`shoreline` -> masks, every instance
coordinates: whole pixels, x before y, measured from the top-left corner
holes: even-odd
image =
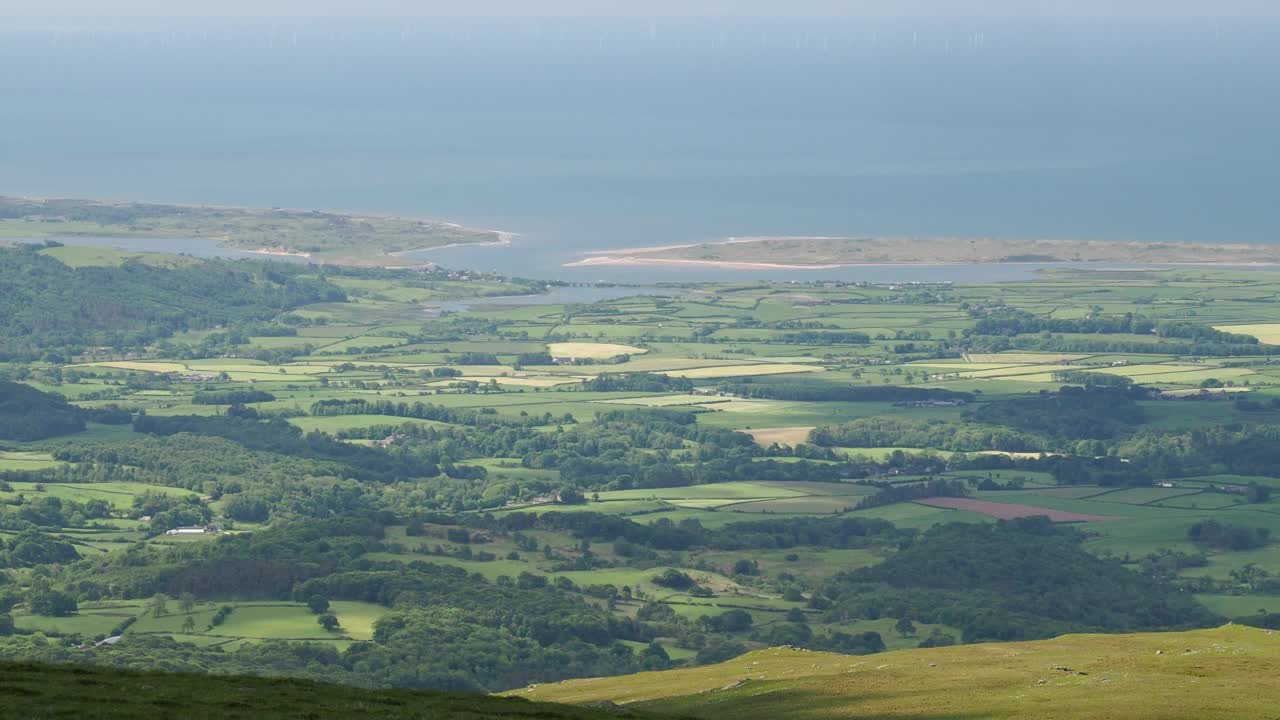
[[[579,259],[564,263],[563,267],[577,268],[596,267],[696,267],[724,270],[832,270],[846,268],[900,267],[931,267],[989,265],[1033,267],[1071,267],[1120,270],[1100,266],[1127,264],[1178,267],[1185,266],[1257,268],[1261,269],[1280,267],[1280,260],[1248,260],[1194,259],[1162,260],[1145,257],[1098,257],[1079,259],[1004,260],[996,258],[972,259],[913,259],[868,261],[835,259],[810,263],[779,262],[766,259],[706,259],[663,256],[663,251],[677,251],[691,248],[778,242],[829,242],[842,240],[885,243],[897,240],[916,243],[942,243],[980,240],[987,243],[1049,243],[1095,245],[1113,248],[1129,246],[1155,248],[1162,246],[1186,246],[1205,253],[1213,251],[1235,251],[1271,247],[1261,243],[1223,243],[1215,245],[1206,243],[1161,241],[1154,242],[1087,240],[1007,240],[952,238],[943,237],[921,238],[802,236],[756,236],[752,237],[734,237],[720,241],[586,251]]]
[[[504,231],[480,229],[433,217],[386,212],[347,210],[334,208],[237,205],[224,204],[133,200],[119,200],[50,195],[46,196],[0,192],[0,200],[9,199],[41,203],[56,202],[76,202],[111,207],[141,206],[168,207],[184,209],[256,212],[309,213],[340,216],[351,219],[364,219],[369,218],[418,222],[481,233],[486,233],[518,235]]]
[[[693,259],[663,258],[644,258],[629,256],[610,256],[598,255],[563,264],[562,267],[634,267],[639,266],[698,267],[710,267],[720,269],[735,269],[748,270],[755,269],[778,270],[828,270],[851,266],[846,264],[801,265],[763,262],[699,260]]]
[[[246,249],[241,251],[245,252],[270,256],[297,257],[308,259],[312,257],[312,253],[293,251],[286,249],[277,249],[262,248],[258,249]],[[223,241],[219,241],[219,246],[223,247]]]
[[[412,254],[436,251],[460,247],[474,248],[479,247],[491,247],[508,246],[512,244],[515,238],[520,237],[519,233],[497,230],[477,230],[452,223],[448,224],[454,227],[481,233],[488,233],[498,236],[497,240],[469,243],[450,243],[443,245],[398,251],[386,254],[391,257],[401,257]]]
[[[1172,267],[1249,268],[1264,269],[1280,268],[1280,262],[1242,262],[1220,261],[1184,262],[1161,262],[1118,260],[1069,261],[1060,260],[1039,262],[1033,261],[996,262],[992,261],[862,262],[805,265],[742,261],[722,261],[670,258],[610,257],[597,256],[563,264],[562,267],[698,267],[728,270],[830,270],[847,268],[902,267],[953,267],[990,265],[1051,268],[1065,267],[1087,269],[1102,272],[1129,272],[1152,271]],[[1131,268],[1103,267],[1130,264],[1155,267],[1135,267]]]
[[[446,220],[415,215],[344,210],[121,200],[0,193],[0,205],[13,206],[29,212],[3,220],[28,225],[32,239],[74,242],[74,238],[88,236],[118,238],[123,241],[138,239],[166,239],[176,241],[208,241],[225,251],[276,257],[290,257],[322,262],[330,258],[340,264],[370,265],[387,258],[397,258],[401,255],[455,247],[509,245],[519,234],[511,231],[477,228]],[[330,242],[326,228],[309,230],[321,235],[320,251],[303,251],[286,245],[264,246],[254,244],[240,232],[207,232],[210,228],[202,226],[210,212],[228,214],[232,223],[305,223],[320,220],[367,226],[366,238],[370,243],[396,232],[411,241],[429,242],[441,235],[453,242],[388,252],[367,247]],[[130,227],[121,222],[92,219],[86,222],[97,226],[90,232],[81,229],[65,230],[59,220],[64,205],[79,208],[116,208],[159,218],[142,227]],[[199,216],[192,220],[179,217],[185,213]],[[467,242],[466,237],[476,237],[475,242]]]

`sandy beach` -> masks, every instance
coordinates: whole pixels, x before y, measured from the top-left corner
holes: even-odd
[[[312,253],[301,252],[275,248],[261,248],[259,249],[247,250],[247,252],[258,254],[274,256],[282,256],[308,258],[312,257]]]
[[[1087,267],[1108,264],[1135,264],[1164,266],[1273,267],[1277,265],[1275,248],[1254,244],[1220,244],[1079,240],[1004,240],[989,238],[921,238],[778,236],[733,237],[722,241],[591,251],[564,267],[696,267],[735,270],[827,270],[858,267],[940,266],[987,264],[1035,266],[1060,265]],[[723,248],[734,246],[722,260],[715,248]],[[857,252],[843,251],[839,244],[847,241]],[[759,245],[760,251],[743,250],[743,245]],[[811,262],[792,262],[791,257],[811,258]]]
[[[492,241],[469,243],[451,243],[443,245],[394,252],[388,254],[397,257],[424,252],[435,251],[459,247],[493,247],[510,245],[519,234],[507,231],[491,230],[482,230],[478,232],[495,234],[499,239]],[[462,228],[462,226],[450,223],[454,227]]]
[[[849,264],[834,264],[804,265],[758,262],[722,261],[664,258],[651,258],[628,256],[596,255],[565,264],[564,267],[580,267],[603,266],[623,267],[632,266],[703,267],[722,269],[735,269],[748,270],[755,269],[778,270],[817,270],[834,269],[851,265]]]

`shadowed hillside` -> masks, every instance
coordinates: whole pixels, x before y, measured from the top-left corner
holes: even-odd
[[[309,719],[374,717],[384,720],[415,719],[430,720],[463,719],[467,720],[536,718],[540,720],[593,720],[599,718],[642,717],[631,712],[612,712],[476,695],[396,690],[368,690],[294,680],[131,672],[105,668],[0,663],[0,718],[109,718],[116,720],[163,718],[201,718],[271,720],[296,717]]]

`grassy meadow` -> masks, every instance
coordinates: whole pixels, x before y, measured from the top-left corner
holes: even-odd
[[[947,717],[1126,718],[1220,718],[1265,716],[1280,689],[1273,678],[1280,667],[1280,640],[1272,631],[1230,625],[1219,629],[1134,635],[1073,635],[1040,642],[978,645],[893,652],[865,658],[782,648],[757,651],[717,665],[597,680],[576,680],[513,691],[506,695],[544,701],[578,704],[608,701],[627,709],[699,718],[852,717],[935,718]]]

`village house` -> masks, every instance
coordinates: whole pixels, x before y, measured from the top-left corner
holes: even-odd
[[[222,534],[222,530],[216,526],[212,525],[202,526],[180,527],[171,529],[166,531],[165,535],[175,536],[182,535]]]

